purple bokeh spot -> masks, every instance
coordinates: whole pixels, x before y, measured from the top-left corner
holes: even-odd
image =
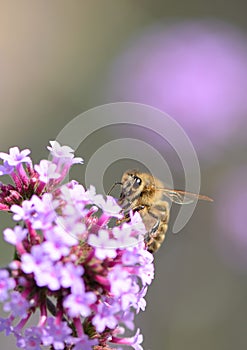
[[[143,32],[128,45],[122,55],[118,57],[112,66],[109,75],[107,97],[112,99],[138,102],[152,105],[171,115],[183,126],[199,151],[212,150],[212,146],[223,143],[233,135],[246,117],[247,111],[247,101],[246,97],[247,85],[247,39],[241,31],[223,22],[210,20],[184,22],[167,26],[154,26]]]

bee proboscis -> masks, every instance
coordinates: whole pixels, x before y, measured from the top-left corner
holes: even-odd
[[[184,191],[165,188],[162,182],[151,174],[140,172],[136,170],[129,170],[124,173],[120,182],[114,184],[120,184],[122,188],[118,203],[122,208],[124,217],[121,221],[129,221],[130,219],[129,213],[132,209],[133,212],[139,211],[146,229],[145,242],[148,250],[152,253],[156,252],[160,247],[164,240],[168,225],[170,213],[170,206],[168,201],[163,198],[167,198],[172,202],[179,204],[186,204],[191,203],[198,199],[208,201],[213,201],[210,197],[202,195]]]

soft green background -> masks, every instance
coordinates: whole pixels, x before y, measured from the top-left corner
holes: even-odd
[[[109,101],[104,101],[101,95],[102,85],[113,60],[132,36],[143,28],[158,21],[162,22],[173,19],[208,18],[222,19],[246,31],[246,1],[209,0],[205,1],[164,1],[132,0],[118,1],[114,0],[68,1],[63,0],[9,1],[2,1],[0,3],[0,103],[1,117],[0,140],[1,150],[5,151],[14,144],[22,148],[30,148],[35,162],[47,156],[46,146],[70,120],[87,109]],[[148,306],[146,312],[138,315],[138,323],[145,337],[144,346],[145,350],[214,350],[247,349],[247,284],[246,275],[235,270],[223,263],[214,246],[214,206],[204,204],[199,206],[181,235],[168,235],[165,244],[156,256],[156,278],[149,290],[147,298]],[[225,170],[231,168],[231,160],[225,155],[218,164],[207,167],[202,165],[202,184],[203,192],[213,195],[221,185],[221,177]],[[5,265],[11,258],[12,252],[6,244],[1,244],[0,263]],[[0,349],[16,349],[15,341],[1,334]],[[118,179],[119,171],[113,166],[110,177],[106,182],[106,186]],[[233,140],[234,163],[240,157],[237,140]],[[91,153],[90,141],[80,155],[87,159]],[[1,213],[1,229],[9,225]]]

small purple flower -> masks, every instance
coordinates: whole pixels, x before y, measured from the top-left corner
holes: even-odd
[[[41,160],[39,165],[35,165],[34,168],[37,172],[39,175],[39,180],[47,184],[51,179],[57,179],[61,176],[56,171],[57,166],[49,161],[47,160]]]
[[[85,224],[81,222],[83,218],[82,216],[78,216],[78,212],[76,209],[74,212],[70,212],[68,216],[65,215],[69,213],[68,212],[63,216],[57,216],[56,219],[55,224],[56,222],[55,230],[57,231],[56,234],[58,237],[61,236],[66,236],[62,239],[65,245],[70,246],[74,245],[78,243],[77,234],[83,232],[87,229],[86,228]],[[66,208],[68,208],[67,205]]]
[[[139,235],[141,235],[140,234],[144,236],[146,233],[146,229],[141,217],[141,216],[138,212],[134,212],[130,211],[130,221],[129,225],[130,225],[133,231],[136,231],[136,234]]]
[[[9,295],[9,291],[15,288],[16,284],[14,279],[13,278],[9,276],[9,272],[8,271],[3,269],[4,270],[0,270],[0,302],[2,302],[8,299]]]
[[[5,303],[3,308],[5,312],[7,312],[11,311],[12,315],[16,317],[19,317],[24,318],[27,316],[27,312],[29,308],[29,303],[26,298],[23,297],[19,292],[15,291],[12,291],[10,295],[10,301]]]
[[[146,300],[144,298],[147,292],[147,286],[146,286],[142,288],[142,290],[138,291],[140,292],[136,294],[136,305],[134,305],[132,306],[136,309],[136,313],[139,313],[140,310],[145,311],[146,305]]]
[[[61,200],[63,200],[65,204],[63,208],[63,218],[64,222],[63,226],[67,229],[72,229],[74,225],[75,224],[79,222],[81,223],[83,218],[88,214],[89,210],[89,209],[85,207],[88,203],[89,205],[87,198],[85,201],[85,191],[83,187],[78,185],[72,188],[69,187],[69,185],[65,185],[61,187]]]
[[[28,274],[31,273],[35,273],[35,272],[40,270],[40,266],[46,262],[47,260],[47,258],[44,251],[42,246],[40,246],[36,245],[38,246],[33,246],[31,249],[31,253],[27,253],[22,255],[21,260],[21,268],[24,272]]]
[[[100,333],[104,331],[106,327],[113,329],[118,325],[118,321],[115,315],[120,309],[120,307],[116,304],[114,305],[110,305],[106,303],[101,303],[97,305],[97,312],[95,316],[93,317],[92,322],[96,329]]]
[[[80,266],[76,266],[72,263],[70,262],[60,266],[60,280],[62,287],[67,288],[71,287],[74,291],[82,289],[83,289],[84,292],[85,287],[81,287],[82,280],[81,277],[83,275],[84,271],[83,267],[79,265]]]
[[[56,228],[55,228],[57,236],[62,235],[63,237],[62,241],[63,241],[65,245],[70,246],[77,244],[79,239],[80,239],[87,230],[85,224],[81,222],[82,218],[82,217],[78,218],[77,212],[78,214],[77,208],[74,213],[75,214],[74,216],[71,212],[71,216],[63,217],[60,216],[56,218]]]
[[[53,200],[51,193],[45,193],[41,199],[37,195],[33,195],[31,199],[23,201],[21,206],[17,205],[12,205],[11,210],[14,214],[13,219],[17,221],[23,220],[24,221],[28,220],[32,222],[33,228],[38,229],[44,229],[51,226],[51,223],[56,220],[57,215],[55,210],[58,205],[58,201]]]
[[[32,223],[33,228],[38,229],[45,229],[51,226],[52,222],[56,220],[57,214],[55,210],[59,204],[58,201],[54,200],[51,193],[46,193],[41,197],[43,198],[39,198],[37,195],[33,195],[30,201],[31,204],[34,212],[32,214],[29,218],[29,219]]]
[[[138,299],[139,287],[137,283],[133,281],[132,285],[130,289],[124,293],[122,293],[119,299],[119,302],[123,311],[127,311],[132,306],[137,309],[138,307]]]
[[[54,265],[51,261],[48,260],[39,266],[39,269],[36,269],[35,274],[34,272],[36,282],[39,287],[42,287],[47,286],[50,290],[54,291],[59,290],[60,286],[60,271],[59,266]]]
[[[68,255],[70,251],[70,247],[78,243],[78,240],[77,240],[60,226],[55,226],[45,231],[45,235],[46,241],[42,244],[44,252],[49,256],[51,260],[55,261],[59,260],[63,255],[64,257]]]
[[[79,338],[75,338],[71,339],[71,342],[75,344],[73,350],[92,350],[94,346],[98,344],[98,341],[95,339],[89,339],[89,337],[85,334],[83,334],[83,336]]]
[[[26,350],[40,350],[42,349],[40,345],[41,345],[42,329],[39,327],[32,327],[25,330],[25,334],[23,337],[19,335],[18,337],[17,335],[17,346]]]
[[[32,247],[31,254],[27,253],[22,255],[21,266],[22,271],[26,273],[34,273],[34,277],[37,284],[40,287],[48,286],[48,288],[54,291],[60,289],[59,274],[59,268],[57,268],[49,258],[44,249],[42,245],[37,245]]]
[[[64,159],[72,160],[72,164],[79,163],[81,163],[82,165],[83,161],[82,158],[74,158],[74,151],[71,147],[67,146],[62,146],[56,141],[50,141],[51,146],[49,146],[47,147],[54,159],[55,160],[62,160],[60,159],[66,160]]]
[[[143,347],[140,345],[143,341],[143,336],[144,335],[140,334],[140,329],[138,329],[135,335],[132,339],[132,344],[129,344],[136,350],[143,350]]]
[[[5,241],[13,245],[17,245],[19,243],[26,237],[28,230],[21,227],[21,226],[17,226],[13,229],[7,228],[3,231],[3,234]]]
[[[84,160],[80,157],[75,157],[72,159],[72,163],[73,165],[76,164],[83,164],[84,162]]]
[[[98,194],[93,197],[93,201],[95,205],[96,205],[103,210],[104,214],[106,214],[112,217],[122,218],[121,217],[123,216],[120,214],[121,208],[113,197],[109,196],[106,197],[106,201],[102,195],[100,195]]]
[[[113,337],[111,341],[112,342],[118,344],[122,344],[129,345],[135,350],[143,350],[143,347],[140,345],[143,341],[143,337],[140,333],[140,328],[139,330],[138,328],[136,333],[133,337],[127,338],[119,338]]]
[[[51,264],[50,265],[42,266],[42,268],[40,272],[35,274],[35,278],[37,285],[41,287],[43,286],[47,286],[51,291],[55,291],[59,290],[61,286],[60,281],[60,271],[58,267]]]
[[[65,348],[65,343],[72,331],[68,326],[66,322],[56,322],[56,319],[50,317],[47,321],[47,324],[43,331],[42,338],[41,336],[42,340],[44,346],[50,346],[52,345],[55,350],[61,350]]]
[[[135,327],[134,322],[134,312],[132,312],[129,310],[125,311],[123,311],[119,316],[119,320],[120,318],[122,324],[123,322],[125,326],[132,331],[133,331]]]
[[[138,267],[138,276],[141,278],[143,285],[147,285],[146,284],[150,285],[154,277],[154,268],[153,264],[150,264],[146,265]]]
[[[129,275],[128,271],[124,269],[121,265],[117,265],[108,273],[108,278],[110,282],[111,287],[111,291],[114,295],[115,296],[119,297],[123,294],[129,291],[130,291],[132,284],[131,276]]]
[[[91,184],[85,193],[84,198],[85,196],[85,198],[88,202],[89,203],[93,203],[97,204],[95,202],[96,190],[94,186],[92,185]],[[99,195],[98,200],[101,201],[102,201],[101,197],[103,196]]]
[[[6,161],[5,160],[3,165],[0,165],[0,176],[4,175],[8,175],[12,173],[14,169],[14,166],[11,165]]]
[[[55,241],[45,241],[42,245],[45,254],[46,253],[52,261],[57,261],[66,256],[69,254],[70,249],[61,242],[59,240]],[[53,232],[51,229],[49,232]]]
[[[92,234],[91,233],[88,240],[88,244],[89,244],[95,248],[95,254],[98,259],[103,260],[108,257],[111,258],[115,258],[117,254],[116,250],[117,246],[117,241],[113,239],[110,239],[108,230],[99,229],[98,235]]]
[[[97,298],[96,295],[92,292],[85,292],[84,285],[82,284],[80,289],[82,290],[76,294],[71,294],[66,297],[63,303],[64,308],[66,308],[68,313],[70,317],[77,317],[81,315],[81,316],[85,317],[90,315],[91,311],[90,305],[91,305],[95,302]],[[72,293],[74,292],[72,287]],[[78,288],[78,283],[77,286]]]
[[[6,335],[7,336],[11,334],[12,333],[13,333],[14,328],[12,324],[13,322],[13,316],[11,316],[5,319],[3,318],[0,318],[0,332],[5,331]]]
[[[139,256],[139,251],[138,247],[134,247],[132,250],[128,249],[129,250],[124,250],[123,253],[122,258],[122,262],[124,266],[130,266],[138,264],[140,259]]]
[[[0,153],[0,158],[6,161],[7,161],[10,166],[15,166],[21,163],[31,163],[31,159],[27,156],[32,152],[30,150],[26,149],[22,151],[20,151],[18,147],[14,147],[9,149],[9,154],[1,152]]]
[[[21,206],[15,204],[11,206],[10,210],[14,213],[13,218],[16,221],[21,221],[21,220],[25,221],[29,219],[34,215],[35,215],[35,210],[34,205],[31,201],[27,200],[26,200],[24,201],[23,201]]]
[[[124,223],[122,226],[113,228],[112,232],[114,236],[117,241],[117,247],[121,249],[129,247],[136,246],[138,243],[137,237],[133,236],[133,228],[128,223]],[[143,239],[144,235],[143,237],[142,235],[142,241]]]
[[[61,198],[64,199],[65,202],[69,204],[78,203],[76,204],[83,203],[88,203],[89,201],[87,197],[85,196],[86,192],[85,188],[82,185],[75,181],[72,181],[67,184],[62,186],[61,185],[60,191],[61,189]]]
[[[52,145],[47,147],[47,148],[51,153],[51,155],[55,158],[69,158],[73,157],[74,150],[71,147],[67,146],[62,146],[56,141],[50,141],[50,145]]]
[[[143,347],[140,345],[143,341],[143,336],[144,335],[140,334],[140,329],[137,329],[137,331],[135,335],[132,339],[133,343],[129,345],[131,345],[135,350],[143,350]]]

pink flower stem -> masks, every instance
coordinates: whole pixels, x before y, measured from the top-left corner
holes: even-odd
[[[28,187],[29,181],[29,179],[27,175],[25,169],[24,171],[23,163],[22,165],[21,163],[17,165],[17,170],[21,180],[25,187]]]
[[[81,321],[79,317],[75,317],[74,319],[73,317],[73,321],[77,332],[78,337],[81,338],[84,334],[84,333]]]
[[[15,328],[15,329],[17,332],[21,331],[28,321],[32,313],[30,311],[27,316],[20,321]]]
[[[104,213],[105,214],[102,214],[97,223],[97,225],[101,227],[105,225],[108,221],[109,219],[109,215]]]
[[[26,250],[23,245],[22,242],[18,242],[16,246],[16,250],[20,256],[21,256],[21,255],[26,253]]]
[[[21,193],[23,188],[21,180],[18,175],[14,172],[11,175],[11,176],[16,186],[17,191],[20,193]]]
[[[34,245],[38,244],[39,242],[40,244],[40,238],[36,231],[36,230],[33,229],[31,224],[27,219],[25,222],[30,235],[31,244]]]
[[[38,325],[39,327],[43,327],[45,324],[47,319],[47,315],[46,300],[45,300],[41,303],[40,308],[40,317]]]
[[[98,275],[96,275],[95,278],[95,280],[105,287],[109,289],[110,289],[110,284],[109,280],[105,277]]]
[[[40,182],[35,192],[36,192],[37,195],[40,195],[43,191],[46,185],[45,183],[41,182]]]
[[[62,299],[60,298],[58,298],[57,303],[57,310],[56,314],[55,323],[58,325],[60,325],[61,321],[62,323],[63,316],[63,312]]]
[[[27,299],[30,294],[32,290],[31,288],[27,288],[20,294],[24,297],[23,298]]]

